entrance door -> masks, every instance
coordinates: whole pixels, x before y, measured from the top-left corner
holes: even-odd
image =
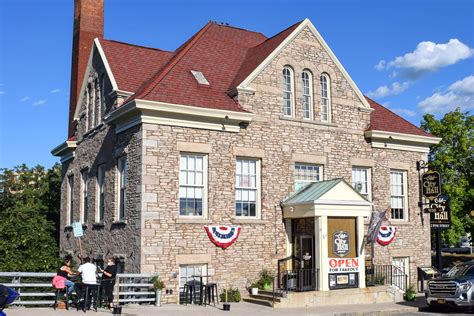
[[[310,291],[315,289],[316,279],[315,281],[314,258],[314,236],[310,235],[295,235],[294,250],[294,254],[295,258],[293,264],[294,269],[289,278],[294,280],[292,284],[293,290],[300,291]]]
[[[393,257],[392,262],[393,269],[392,274],[392,283],[398,287],[402,290],[406,290],[408,288],[409,276],[409,257]]]

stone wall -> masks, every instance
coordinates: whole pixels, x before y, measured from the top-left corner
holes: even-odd
[[[85,108],[86,97],[81,106],[81,113],[76,133],[77,145],[74,159],[63,164],[63,181],[61,189],[61,221],[60,248],[62,253],[73,253],[77,260],[80,256],[78,240],[73,237],[72,228],[65,225],[67,221],[66,217],[68,204],[67,196],[68,184],[68,176],[74,175],[74,221],[80,221],[80,205],[82,196],[81,179],[81,173],[86,170],[88,177],[88,201],[89,215],[84,225],[84,235],[82,239],[83,255],[95,258],[105,258],[109,256],[117,256],[123,261],[127,272],[140,272],[140,231],[141,227],[140,214],[141,150],[141,127],[137,126],[121,133],[116,135],[114,128],[107,125],[102,122],[93,129],[85,130]],[[129,167],[126,206],[126,220],[120,223],[116,222],[117,206],[117,159],[123,156],[127,157]],[[93,67],[88,74],[91,78],[106,78],[106,106],[107,112],[114,108],[116,99],[108,96],[111,88],[99,55],[95,52],[93,60]],[[97,222],[98,202],[98,192],[97,171],[100,164],[105,167],[105,214],[103,222]]]

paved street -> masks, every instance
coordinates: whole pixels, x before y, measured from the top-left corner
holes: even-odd
[[[197,316],[228,315],[236,316],[237,315],[264,315],[262,316],[278,315],[293,316],[291,315],[306,316],[320,315],[325,316],[333,315],[344,316],[368,315],[372,316],[385,315],[428,315],[432,316],[439,315],[465,315],[467,314],[456,312],[434,313],[424,311],[423,307],[425,306],[422,300],[413,303],[408,303],[404,302],[397,304],[393,303],[361,305],[347,305],[305,308],[285,309],[273,309],[269,307],[261,306],[243,302],[231,304],[231,312],[223,312],[222,306],[212,307],[191,306],[165,305],[161,307],[145,306],[124,307],[122,315],[133,316],[165,315],[174,316],[188,315]],[[31,308],[28,309],[19,307],[6,310],[8,316],[44,316],[55,315],[59,316],[70,315],[77,315],[76,310],[59,310],[53,311],[52,308]],[[99,310],[98,314],[92,311],[92,315],[111,315],[111,311],[105,310]]]

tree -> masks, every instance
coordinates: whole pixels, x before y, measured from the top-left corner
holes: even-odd
[[[432,169],[439,171],[442,177],[442,194],[450,197],[452,227],[442,234],[444,242],[451,244],[458,242],[463,234],[473,231],[474,222],[470,215],[471,210],[474,210],[474,157],[473,153],[474,145],[474,132],[473,128],[474,124],[474,117],[467,112],[461,112],[458,107],[456,110],[445,114],[443,118],[438,120],[431,114],[424,115],[421,126],[426,131],[442,139],[439,144],[430,147],[429,164]]]
[[[12,169],[0,169],[0,271],[46,271],[51,270],[57,265],[58,251],[59,200],[60,188],[60,168],[57,164],[48,170],[41,166],[30,168],[23,164]]]

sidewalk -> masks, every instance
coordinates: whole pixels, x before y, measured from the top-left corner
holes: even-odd
[[[235,316],[264,315],[280,315],[291,316],[296,315],[317,316],[373,316],[400,315],[412,313],[417,313],[419,307],[423,306],[424,302],[422,300],[412,303],[403,302],[398,304],[394,303],[359,305],[348,305],[287,309],[275,309],[244,302],[236,303],[232,303],[230,312],[223,311],[221,305],[215,307],[211,306],[204,307],[200,306],[164,305],[160,307],[148,306],[125,306],[122,311],[122,315],[129,316],[139,316],[162,315],[178,316],[185,315],[200,316],[223,315]],[[25,315],[38,316],[44,316],[55,315],[59,316],[70,315],[77,315],[75,309],[71,310],[57,310],[55,311],[51,308],[29,308],[18,307],[5,310],[8,316],[21,316]],[[101,309],[97,313],[90,311],[91,315],[112,315],[111,311]]]

